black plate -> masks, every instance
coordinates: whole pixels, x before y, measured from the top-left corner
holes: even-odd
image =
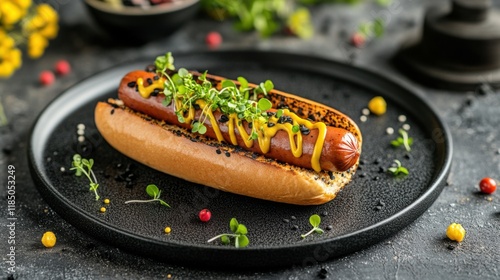
[[[451,161],[451,140],[449,131],[429,104],[401,85],[368,71],[326,59],[283,53],[243,51],[175,53],[176,65],[233,78],[240,75],[257,82],[272,78],[276,88],[310,98],[339,109],[357,121],[363,134],[364,141],[360,169],[354,179],[332,202],[319,206],[296,206],[259,200],[214,190],[157,172],[122,155],[103,141],[94,125],[93,111],[96,101],[116,96],[116,88],[123,74],[131,70],[144,68],[152,59],[119,66],[103,72],[83,81],[60,95],[42,112],[32,130],[29,147],[29,160],[33,177],[42,195],[52,208],[71,224],[94,237],[142,255],[151,256],[167,261],[200,266],[235,267],[275,266],[313,263],[351,253],[381,241],[411,223],[431,205],[441,192]],[[69,170],[73,154],[77,152],[94,159],[101,197],[111,199],[110,206],[95,200],[93,194],[88,191],[88,181],[82,177],[76,177]],[[209,238],[229,231],[229,221],[234,216],[249,229],[250,246],[239,249],[216,242],[207,244]],[[388,102],[388,112],[381,117],[369,116],[366,122],[359,121],[363,109],[371,98],[377,95],[383,95]],[[162,196],[173,208],[168,208],[155,204],[123,204],[128,199],[148,199],[145,190],[146,184],[157,184],[162,191]],[[409,135],[415,139],[409,154],[402,148],[392,148],[389,143],[396,137],[397,131],[405,123],[410,125]],[[299,236],[311,229],[307,218],[316,213],[321,215],[324,234],[314,234],[304,239]],[[394,159],[398,159],[411,171],[409,176],[397,178],[383,171],[390,166]],[[206,224],[197,219],[198,211],[208,207],[212,212],[212,219]],[[85,142],[78,142],[76,126],[81,123],[85,124]],[[394,128],[396,133],[390,136],[386,133],[387,126]],[[128,183],[122,179],[128,174],[134,174]],[[163,233],[166,226],[171,226],[171,234]],[[401,114],[408,118],[404,123],[398,120]],[[108,207],[105,213],[98,212],[101,206]],[[269,178],[269,186],[272,187],[273,178]]]

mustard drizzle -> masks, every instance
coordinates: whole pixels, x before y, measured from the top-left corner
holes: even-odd
[[[303,150],[302,132],[293,132],[293,127],[302,125],[306,127],[310,130],[318,129],[318,136],[313,151],[311,159],[311,166],[317,173],[322,170],[320,162],[321,153],[323,148],[327,132],[327,125],[323,122],[319,122],[313,123],[296,115],[287,109],[283,109],[283,116],[288,116],[292,119],[292,123],[278,123],[278,118],[274,116],[269,117],[269,121],[275,123],[273,127],[268,127],[267,122],[261,123],[258,119],[253,122],[258,135],[257,140],[261,151],[265,154],[270,151],[271,141],[278,131],[283,130],[287,132],[289,137],[291,152],[296,157],[301,157]],[[235,129],[235,125],[239,133],[247,148],[252,148],[254,141],[250,137],[240,119],[234,113],[229,115],[228,127],[230,140],[231,144],[238,145]],[[138,91],[143,98],[149,98],[155,88],[164,89],[164,78],[153,81],[153,83],[146,87],[143,78],[137,78]],[[215,132],[218,141],[221,142],[225,140],[222,135],[219,125],[213,114],[211,109],[205,110],[207,103],[200,99],[195,102],[207,116]],[[190,123],[194,120],[195,114],[195,109],[192,105],[183,115],[185,123]],[[174,105],[178,108],[182,108],[182,101],[174,97]]]

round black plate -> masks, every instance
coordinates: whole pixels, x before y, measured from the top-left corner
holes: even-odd
[[[40,192],[49,205],[71,224],[92,236],[136,253],[172,262],[212,267],[252,267],[259,266],[306,265],[351,253],[374,244],[395,233],[415,220],[433,203],[440,193],[451,162],[451,141],[449,131],[430,106],[410,90],[376,74],[334,61],[313,57],[282,53],[247,51],[225,51],[174,54],[177,67],[184,67],[232,78],[243,76],[256,83],[271,78],[276,88],[312,99],[339,109],[358,122],[364,141],[360,167],[354,179],[332,202],[319,206],[296,206],[259,200],[223,192],[192,183],[155,171],[124,156],[109,146],[100,136],[93,121],[93,110],[97,101],[116,96],[117,84],[126,72],[136,69],[143,69],[152,59],[119,66],[103,72],[83,81],[60,95],[42,113],[33,127],[29,147],[29,160],[33,177]],[[69,171],[74,153],[93,159],[101,197],[110,199],[111,203],[106,205],[89,191],[87,178],[75,176],[73,171]],[[244,249],[223,245],[218,241],[208,244],[207,240],[216,235],[229,232],[229,220],[234,217],[247,226],[250,245]],[[365,123],[360,121],[361,112],[371,98],[377,95],[383,95],[389,103],[386,115],[378,117],[370,115]],[[167,208],[158,204],[123,204],[129,199],[149,199],[144,188],[149,184],[156,184],[162,191],[161,197],[173,207]],[[390,141],[396,138],[398,129],[405,124],[410,125],[409,135],[415,139],[411,152],[391,147]],[[309,217],[316,213],[321,215],[324,234],[313,234],[302,240],[301,234],[310,230]],[[395,177],[384,171],[395,159],[399,160],[411,171],[407,177]],[[212,219],[207,223],[199,222],[197,212],[204,208],[212,210]],[[77,127],[80,123],[85,125],[85,141],[78,142]],[[390,126],[396,131],[392,136],[385,132]],[[399,115],[405,115],[407,119],[404,123],[398,120]],[[108,209],[104,214],[98,211],[103,205]],[[170,234],[163,233],[168,225],[172,230]],[[274,178],[269,178],[269,188],[273,183]],[[196,166],[189,166],[192,170],[196,173]]]

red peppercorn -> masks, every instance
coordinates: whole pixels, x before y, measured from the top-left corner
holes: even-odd
[[[41,72],[39,76],[39,80],[40,84],[45,85],[50,85],[55,81],[55,77],[52,71],[45,70]]]
[[[362,47],[365,43],[366,39],[364,35],[358,32],[357,32],[353,34],[351,38],[351,44],[356,47],[358,48]]]
[[[497,183],[494,179],[486,177],[481,180],[479,184],[479,187],[482,193],[491,194],[496,191]]]
[[[209,48],[215,48],[219,46],[222,42],[222,37],[220,33],[213,31],[207,34],[205,38],[205,42]]]
[[[203,222],[208,222],[211,218],[211,212],[207,209],[202,209],[199,213],[198,215],[200,220]]]
[[[70,73],[71,69],[71,67],[69,63],[65,60],[59,60],[55,65],[55,72],[59,75],[66,75]]]

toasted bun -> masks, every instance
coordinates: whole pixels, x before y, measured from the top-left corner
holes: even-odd
[[[110,99],[109,103],[99,102],[95,110],[95,123],[101,134],[108,143],[120,152],[133,159],[159,171],[193,182],[229,192],[252,197],[279,202],[301,205],[317,205],[325,203],[333,199],[337,194],[351,179],[358,165],[353,166],[350,170],[343,172],[318,172],[282,163],[251,153],[230,145],[226,145],[199,135],[194,135],[187,130],[152,119],[145,115],[133,111],[121,105],[120,101]],[[191,172],[195,167],[197,172]]]

